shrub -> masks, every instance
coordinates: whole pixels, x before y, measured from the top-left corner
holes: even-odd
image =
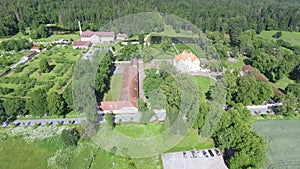
[[[80,133],[74,128],[72,129],[66,129],[62,131],[61,136],[62,142],[67,146],[76,146],[80,138]]]
[[[277,32],[273,35],[272,36],[273,38],[277,38],[277,39],[281,37],[282,36],[282,32],[280,31],[278,32]]]

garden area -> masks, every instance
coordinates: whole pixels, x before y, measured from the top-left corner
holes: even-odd
[[[2,97],[19,96],[23,97],[25,96],[29,96],[31,92],[37,89],[42,88],[46,89],[49,92],[55,91],[63,92],[61,89],[70,82],[70,80],[73,74],[74,65],[76,61],[79,57],[81,51],[72,49],[71,47],[54,47],[51,49],[43,52],[38,55],[25,65],[22,66],[19,71],[14,70],[11,74],[6,75],[0,79],[0,87],[10,89],[11,92],[2,93]],[[44,73],[40,71],[40,60],[45,60],[49,63],[50,67],[50,71]]]
[[[266,152],[267,156],[263,168],[298,168],[300,165],[300,157],[299,153],[300,149],[299,145],[300,135],[299,136],[300,128],[300,120],[299,119],[295,120],[283,120],[263,121],[254,123],[252,126],[255,131],[266,140],[268,144],[266,148]]]

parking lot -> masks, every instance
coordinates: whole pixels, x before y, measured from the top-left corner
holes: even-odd
[[[166,153],[162,155],[162,157],[163,165],[164,169],[228,169],[224,162],[223,157],[221,151],[215,148],[211,148],[213,149],[198,150],[194,150],[182,152]]]

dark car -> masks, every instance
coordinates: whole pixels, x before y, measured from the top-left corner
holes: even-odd
[[[197,152],[195,151],[191,151],[192,156],[193,158],[197,158]]]
[[[219,157],[221,155],[220,151],[218,149],[214,149],[216,155],[217,154]]]
[[[205,157],[209,157],[207,152],[203,150],[202,153]]]
[[[208,150],[209,153],[211,157],[214,157],[214,155],[212,151],[210,150]]]
[[[183,152],[183,157],[186,158],[187,158],[187,153],[185,152]]]

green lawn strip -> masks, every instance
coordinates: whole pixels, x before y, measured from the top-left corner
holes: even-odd
[[[17,89],[20,85],[21,87],[21,84],[17,84],[7,83],[0,83],[0,87],[7,88]]]
[[[299,136],[300,128],[300,120],[299,119],[295,120],[279,120],[265,121],[257,122],[252,125],[254,130],[267,141],[268,145],[267,144],[266,150],[267,156],[263,168],[298,168],[295,166],[300,166],[300,159],[299,161],[300,156],[299,154],[300,148],[298,143],[300,139],[300,134]]]
[[[112,95],[112,99],[114,100],[118,100],[120,99],[120,95],[122,87],[122,84],[123,74],[115,74],[112,76],[111,83],[111,88],[110,90]]]

